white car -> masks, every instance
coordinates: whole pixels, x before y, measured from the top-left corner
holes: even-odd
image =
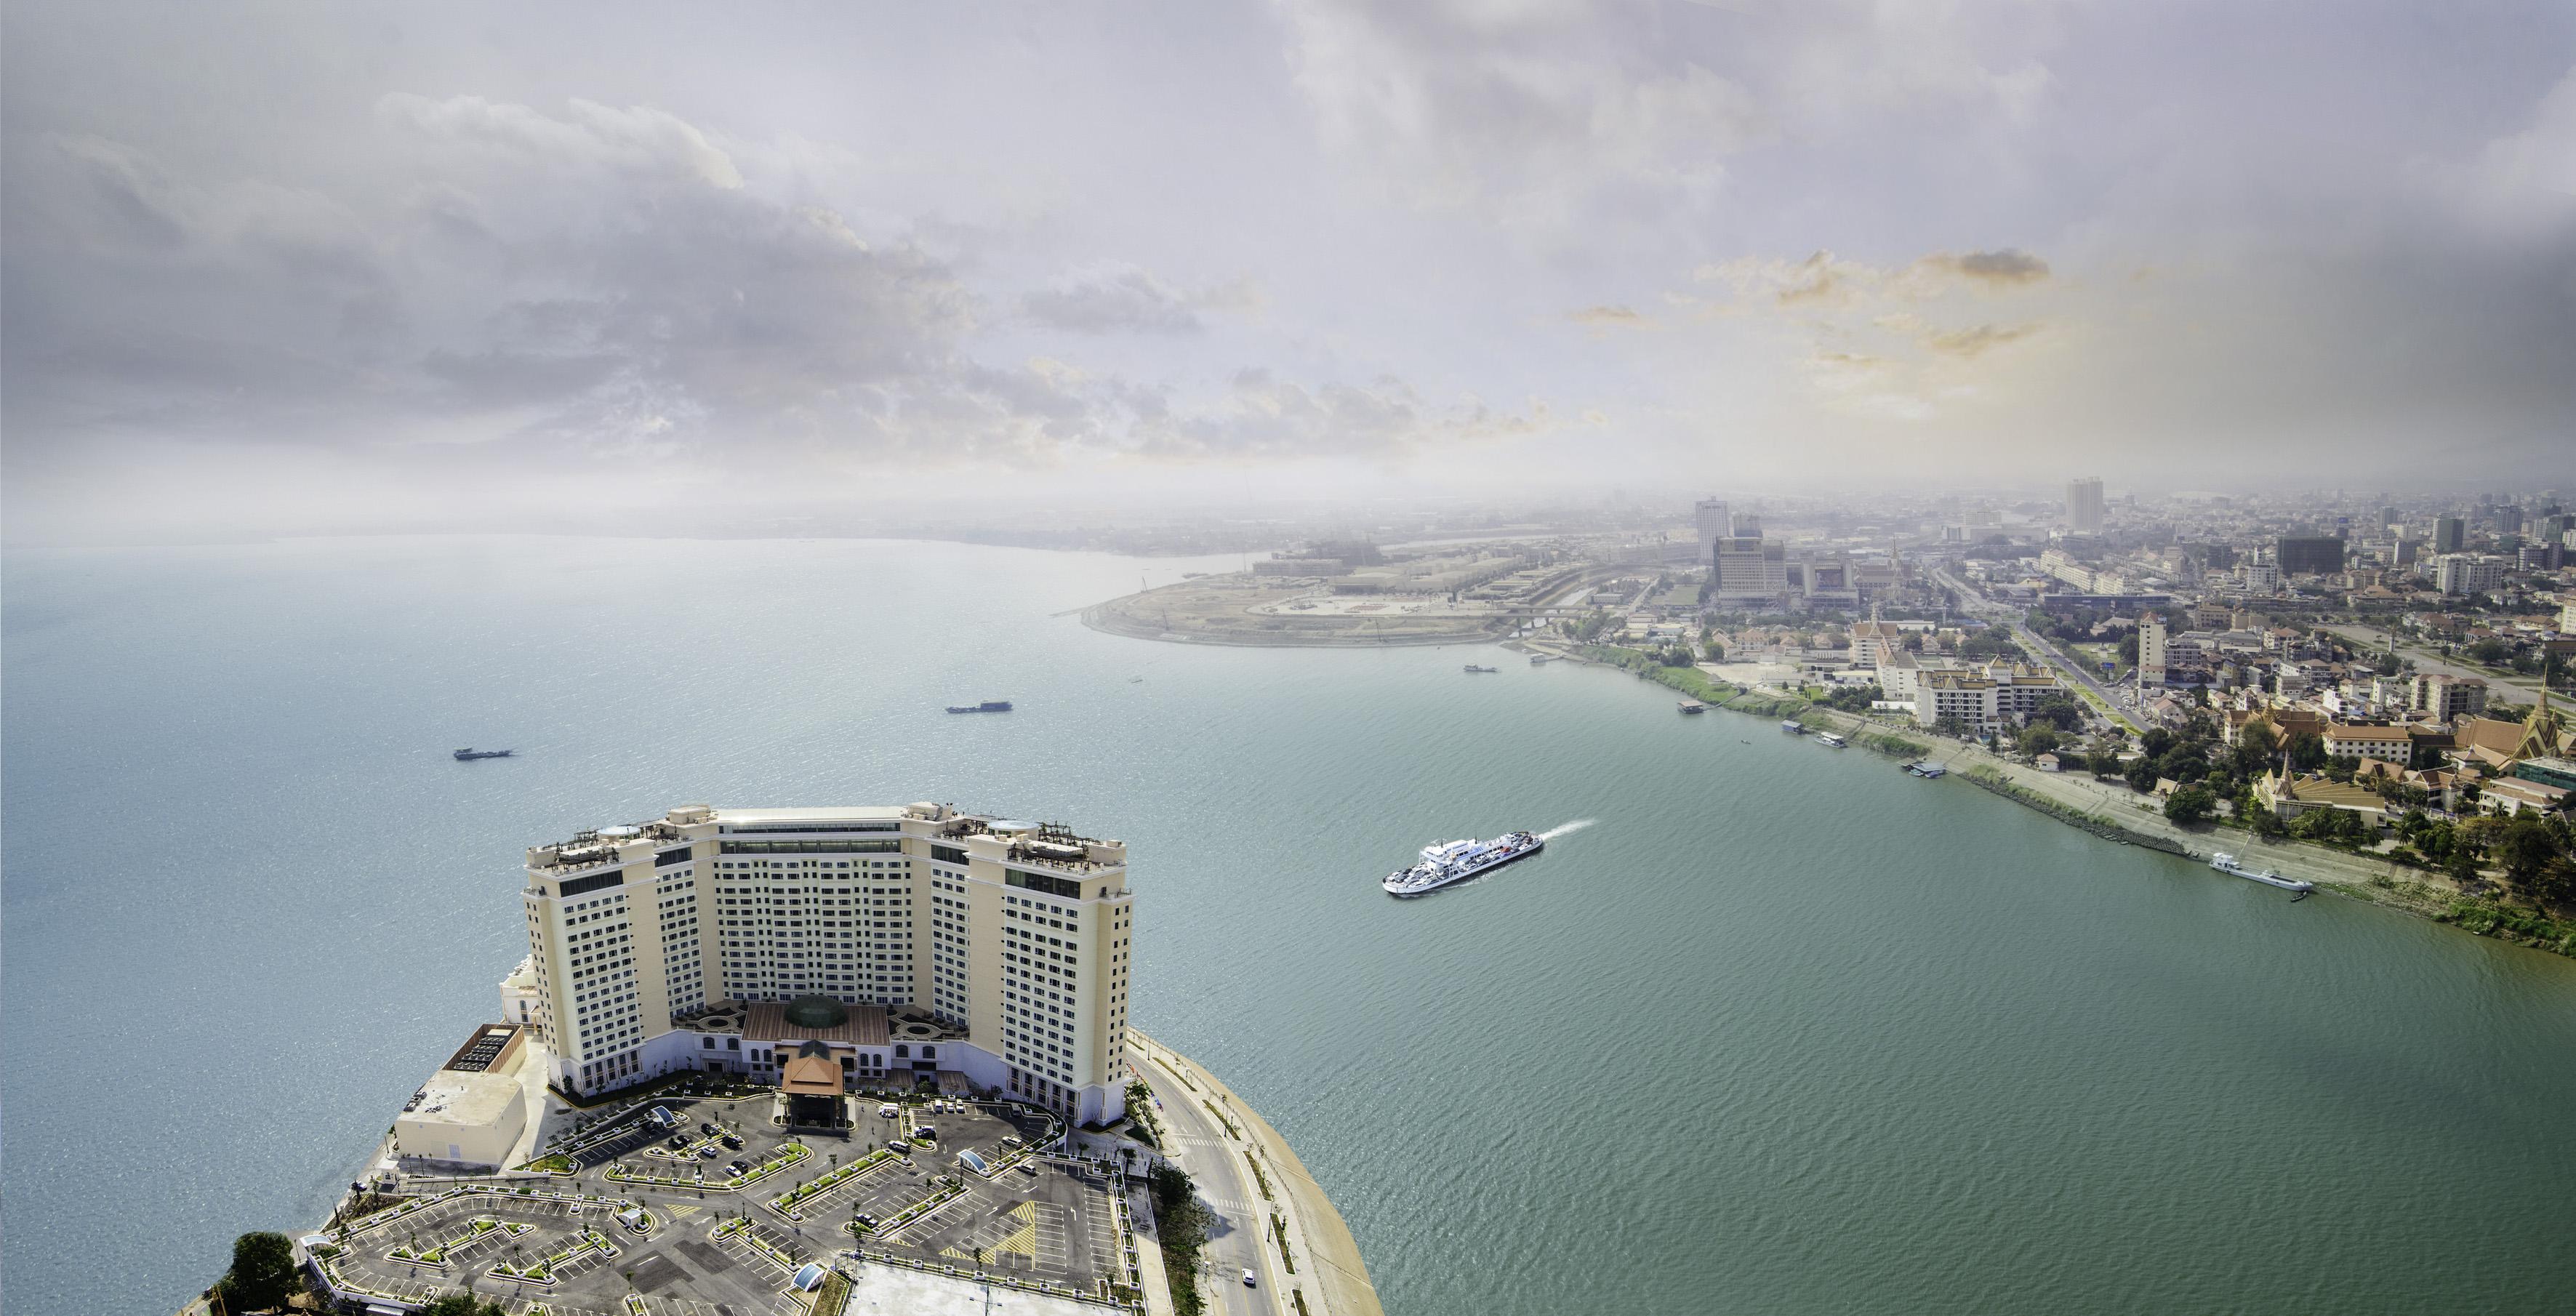
[[[1257,1287],[1256,1278],[1253,1270],[1247,1268],[1242,1271],[1242,1281],[1246,1287]]]

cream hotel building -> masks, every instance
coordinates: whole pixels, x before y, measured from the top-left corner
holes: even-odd
[[[945,804],[914,806],[732,809],[685,805],[652,822],[603,828],[528,851],[523,899],[530,955],[501,985],[506,1018],[531,1028],[543,1042],[551,1085],[589,1095],[681,1070],[727,1071],[773,1082],[800,1050],[826,1046],[853,1087],[924,1080],[1002,1091],[1089,1123],[1124,1113],[1119,1067],[1126,1034],[1133,909],[1123,842],[1082,838],[1059,826],[964,814]]]

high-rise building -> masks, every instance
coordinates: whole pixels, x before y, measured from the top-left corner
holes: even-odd
[[[1118,1073],[1125,1041],[1133,914],[1123,842],[1085,839],[1061,827],[964,814],[944,805],[728,809],[684,805],[649,823],[599,829],[528,851],[523,899],[531,956],[503,986],[505,1009],[533,1021],[549,1055],[549,1081],[569,1094],[598,1093],[678,1070],[719,1070],[770,1078],[801,1049],[824,1046],[847,1078],[904,1081],[945,1073],[1089,1120],[1113,1120],[1124,1108]]]
[[[2457,516],[2440,516],[2435,519],[2430,552],[2438,555],[2461,552],[2465,545],[2465,519]]]
[[[1698,543],[1697,561],[1703,565],[1711,565],[1717,542],[1733,534],[1728,502],[1721,499],[1708,498],[1697,501],[1694,508],[1694,522]]]
[[[2399,509],[2394,506],[2382,506],[2379,510],[2379,525],[2383,528],[2395,527],[2402,524],[2402,517]]]
[[[2066,518],[2068,531],[2075,534],[2096,535],[2102,532],[2105,522],[2103,483],[2098,477],[2084,477],[2069,481],[2066,490]]]
[[[1713,552],[1715,593],[1722,601],[1751,602],[1771,599],[1788,592],[1788,576],[1785,546],[1753,536],[1735,535],[1718,542]]]
[[[2139,618],[2137,680],[2140,686],[2160,686],[2166,684],[2168,664],[2167,648],[2168,640],[2166,625],[2161,615],[2150,613]]]
[[[2340,573],[2344,566],[2346,544],[2342,538],[2333,536],[2283,536],[2276,540],[2275,562],[2284,577]]]
[[[2471,594],[2491,592],[2502,584],[2506,565],[2501,558],[2486,554],[2453,553],[2442,556],[2435,563],[2435,587],[2444,594]]]

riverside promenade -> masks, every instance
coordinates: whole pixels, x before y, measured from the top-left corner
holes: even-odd
[[[1213,1229],[1205,1257],[1221,1267],[1210,1285],[1215,1297],[1210,1310],[1302,1312],[1307,1316],[1384,1316],[1354,1238],[1326,1194],[1273,1127],[1204,1067],[1131,1027],[1128,1063],[1163,1103],[1159,1114],[1172,1144],[1166,1154],[1196,1180],[1201,1196],[1229,1226],[1222,1236]],[[1252,1290],[1238,1283],[1241,1269],[1253,1269],[1262,1281]]]

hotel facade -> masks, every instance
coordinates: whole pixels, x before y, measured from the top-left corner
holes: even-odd
[[[961,813],[946,804],[734,809],[688,804],[646,823],[603,828],[528,851],[522,895],[530,955],[501,985],[504,1018],[531,1026],[545,1047],[551,1086],[585,1096],[684,1070],[727,1072],[773,1082],[798,1054],[829,1054],[851,1084],[931,1082],[999,1091],[1092,1123],[1119,1118],[1134,918],[1123,842],[1080,837],[1064,827]]]

